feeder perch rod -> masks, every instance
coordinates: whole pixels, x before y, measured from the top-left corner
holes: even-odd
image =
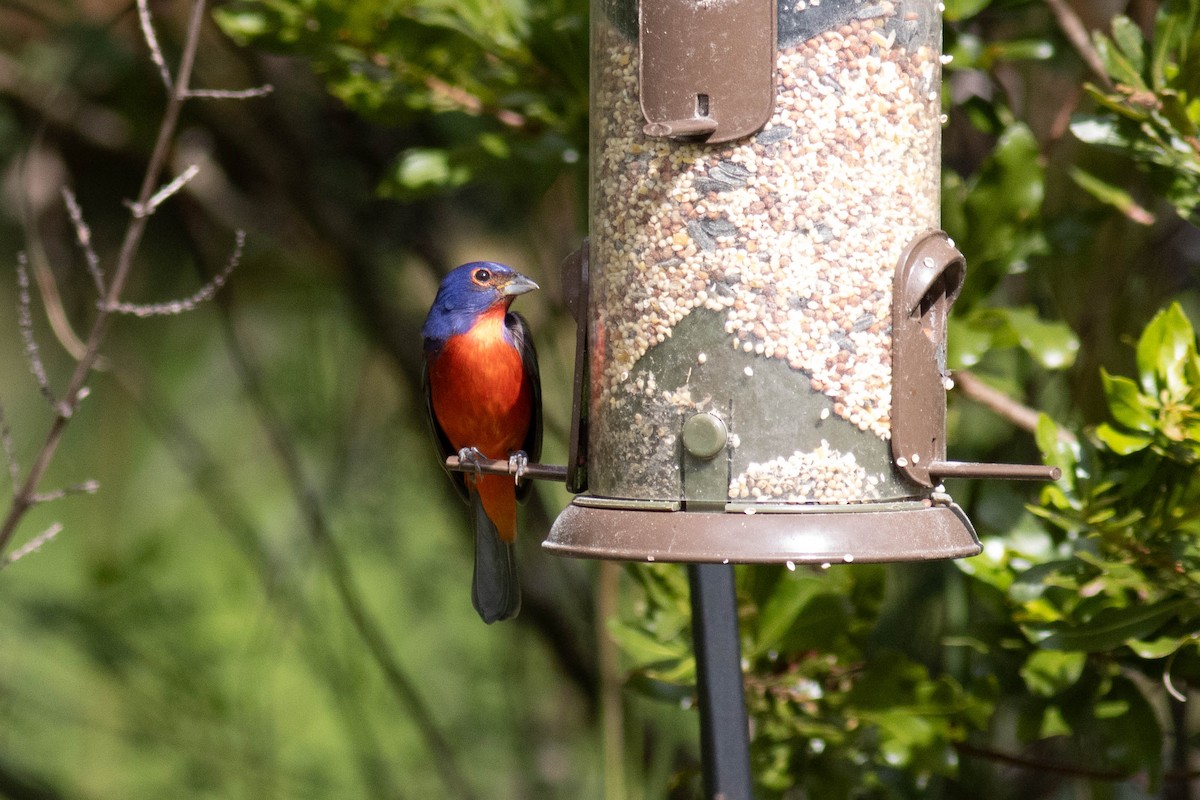
[[[929,464],[929,473],[940,478],[982,478],[1018,480],[1044,480],[1055,481],[1061,478],[1061,470],[1057,467],[1038,465],[1003,464],[949,461],[935,461]]]
[[[688,565],[693,621],[693,638],[696,661],[704,794],[706,800],[751,800],[751,779],[749,762],[748,721],[745,703],[733,565],[704,563]]]
[[[478,472],[488,474],[506,475],[516,477],[516,472],[509,461],[501,459],[481,459],[476,462],[461,463],[458,456],[453,455],[446,458],[445,468],[452,472]],[[562,466],[531,463],[526,465],[521,477],[535,479],[565,482],[566,478],[566,467]]]

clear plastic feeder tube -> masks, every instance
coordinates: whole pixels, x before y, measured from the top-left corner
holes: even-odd
[[[639,94],[638,6],[629,0],[596,0],[592,11],[589,494],[605,498],[724,505],[832,505],[912,499],[921,491],[894,471],[890,454],[892,281],[903,250],[921,232],[939,227],[940,137],[940,12],[932,0],[778,0],[774,112],[756,134],[718,144],[649,136]],[[688,421],[706,413],[721,423],[701,436],[702,448],[684,440]],[[711,463],[723,464],[713,481]]]

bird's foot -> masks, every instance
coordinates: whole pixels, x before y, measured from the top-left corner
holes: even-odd
[[[518,484],[525,472],[529,463],[529,459],[527,455],[524,451],[516,451],[509,456],[509,471],[515,475],[514,482]]]
[[[482,477],[482,471],[480,465],[485,458],[481,451],[473,446],[461,448],[458,453],[460,464],[466,465],[474,467],[476,479]]]

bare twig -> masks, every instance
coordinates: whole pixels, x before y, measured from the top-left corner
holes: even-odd
[[[953,374],[953,385],[966,397],[992,411],[1015,426],[1032,434],[1036,432],[1039,415],[1038,411],[1017,401],[989,385],[972,372],[965,370],[956,370]],[[1075,441],[1074,435],[1064,430],[1060,435],[1070,441]]]
[[[478,116],[485,115],[490,115],[502,124],[511,128],[522,128],[526,126],[527,120],[525,116],[510,109],[486,105],[480,98],[464,89],[450,84],[433,75],[427,75],[424,80],[427,87],[432,91],[468,113]]]
[[[199,172],[199,166],[191,165],[178,176],[160,189],[143,204],[131,202],[127,203],[135,217],[147,217],[153,214],[160,205],[179,191]]]
[[[0,525],[0,554],[7,547],[25,514],[34,504],[38,495],[38,487],[57,451],[67,425],[79,403],[86,394],[85,384],[99,356],[99,350],[106,337],[114,311],[121,303],[122,294],[127,284],[150,216],[134,214],[127,227],[115,264],[115,270],[86,340],[85,349],[67,383],[63,401],[55,406],[56,412],[43,443]],[[169,90],[165,109],[134,207],[147,208],[154,197],[174,139],[183,105],[188,98],[189,88],[207,5],[206,0],[193,0],[175,80],[171,82],[150,18],[146,0],[139,0],[138,7],[147,44]]]
[[[1111,91],[1113,85],[1104,64],[1091,39],[1089,33],[1078,15],[1066,0],[1044,0],[1055,16],[1060,29],[1102,86]]]
[[[1051,774],[1057,774],[1103,781],[1116,782],[1127,780],[1133,777],[1134,773],[1117,770],[1095,769],[1088,767],[1052,762],[994,750],[970,744],[966,742],[959,742],[954,745],[957,752],[965,756],[979,758],[1019,768]]]
[[[33,327],[27,256],[21,252],[18,256],[17,270],[18,306],[18,325],[24,344],[24,350],[28,365],[42,395],[57,410],[61,406],[50,387],[46,370],[41,358]]]
[[[163,83],[169,95],[174,95],[174,84],[155,33],[148,5],[148,0],[137,0],[138,15],[144,38],[150,51],[150,55],[153,62],[158,69]]]
[[[235,247],[224,269],[190,297],[158,304],[141,304],[117,303],[109,310],[138,317],[174,315],[193,310],[202,303],[213,298],[225,283],[232,272],[239,266],[244,245],[245,237],[244,231],[238,230],[235,236]]]
[[[20,481],[20,471],[19,464],[16,458],[16,453],[12,435],[5,416],[3,404],[0,402],[0,445],[3,449],[11,480],[13,497],[17,493]]]
[[[186,93],[188,98],[199,98],[241,100],[262,97],[270,94],[274,91],[274,87],[268,83],[257,87],[241,90],[224,90],[206,89],[190,90]]]
[[[90,480],[75,484],[48,492],[35,494],[33,501],[36,504],[50,502],[63,498],[70,495],[81,494],[95,494],[99,489],[99,483],[94,480]]]
[[[33,552],[38,550],[61,532],[63,526],[59,523],[55,523],[46,530],[22,546],[0,559],[0,570],[8,566]]]
[[[94,248],[90,229],[86,223],[81,209],[73,192],[65,186],[62,191],[64,202],[76,234],[77,241],[85,257],[89,272],[100,296],[104,296],[106,292],[105,280],[99,257]]]

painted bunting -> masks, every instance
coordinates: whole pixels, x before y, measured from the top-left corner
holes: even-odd
[[[520,477],[525,465],[540,458],[542,431],[540,385],[537,358],[527,321],[509,308],[516,297],[538,288],[536,283],[505,265],[491,262],[472,262],[454,269],[442,282],[422,330],[424,353],[423,383],[428,414],[441,458],[456,453],[465,464],[476,458],[508,459],[517,477],[461,472],[449,473],[463,497],[471,504],[474,521],[475,559],[472,586],[472,604],[486,624],[511,618],[520,610],[520,593],[515,560],[516,504],[528,496],[533,483]]]

